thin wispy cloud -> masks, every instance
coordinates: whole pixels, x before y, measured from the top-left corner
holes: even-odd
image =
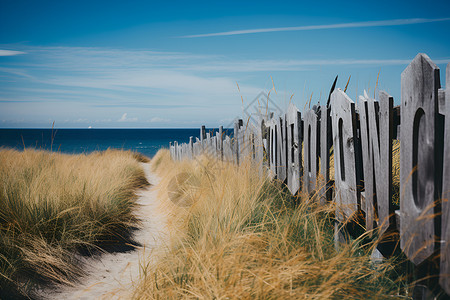
[[[139,119],[135,117],[136,118],[130,118],[126,115],[129,115],[126,113],[125,112],[119,120],[118,118],[118,122],[135,122]]]
[[[166,123],[171,121],[168,119],[158,117],[154,117],[149,120],[148,121],[148,122],[153,123]]]
[[[12,56],[24,54],[26,53],[21,51],[8,50],[4,50],[0,49],[0,56]]]
[[[287,27],[264,28],[254,29],[248,29],[211,33],[190,35],[180,36],[180,38],[200,38],[204,37],[227,36],[249,34],[264,33],[275,32],[298,31],[306,31],[317,30],[334,29],[353,28],[374,27],[397,26],[416,24],[450,21],[450,18],[438,18],[434,19],[416,18],[409,19],[399,19],[375,21],[358,22],[344,23],[333,24]]]

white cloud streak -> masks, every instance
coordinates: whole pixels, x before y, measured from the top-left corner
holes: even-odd
[[[167,123],[171,121],[168,119],[158,117],[154,117],[152,118],[147,122],[154,123]]]
[[[139,119],[137,118],[129,118],[127,117],[127,113],[124,113],[120,119],[118,119],[118,122],[135,122]]]
[[[8,50],[4,50],[0,49],[0,56],[12,56],[24,54],[26,53],[21,51]]]
[[[409,19],[399,19],[375,21],[357,22],[333,24],[321,25],[298,26],[294,27],[280,27],[270,28],[250,29],[229,31],[212,33],[190,35],[180,36],[180,38],[199,38],[206,37],[227,36],[249,34],[264,33],[275,32],[298,31],[306,31],[317,30],[334,29],[353,28],[374,27],[397,26],[417,24],[439,22],[450,21],[450,18],[438,18],[434,19],[416,18]]]

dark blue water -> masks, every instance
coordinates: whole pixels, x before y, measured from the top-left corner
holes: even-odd
[[[189,142],[189,136],[198,137],[200,129],[63,129],[53,130],[54,139],[52,144],[52,129],[0,129],[0,146],[21,150],[25,147],[58,151],[65,153],[88,153],[94,151],[100,151],[110,148],[130,150],[136,151],[150,157],[154,156],[159,149],[169,147],[169,142],[177,141],[179,143],[184,143]]]

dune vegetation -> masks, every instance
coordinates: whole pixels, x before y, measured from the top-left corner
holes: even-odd
[[[336,250],[334,242],[334,203],[323,206],[318,205],[318,193],[312,196],[303,194],[292,196],[283,184],[260,175],[251,162],[245,162],[238,166],[203,156],[192,160],[172,161],[168,150],[160,150],[152,160],[152,168],[162,179],[158,186],[160,199],[171,218],[170,229],[171,234],[166,250],[153,262],[142,262],[141,278],[135,285],[134,295],[135,299],[171,299],[178,298],[223,299],[275,299],[282,298],[305,299],[391,299],[408,292],[405,278],[399,275],[397,263],[393,260],[378,262],[371,261],[370,256],[375,244],[376,234],[370,238],[366,235],[352,241]]]
[[[59,153],[35,150],[18,151],[6,149],[0,149],[0,298],[28,295],[37,282],[74,284],[83,271],[79,261],[80,255],[89,255],[122,247],[133,243],[130,237],[131,230],[140,224],[134,216],[136,189],[149,185],[139,161],[146,161],[146,158],[132,152],[111,150],[78,155],[67,155]]]

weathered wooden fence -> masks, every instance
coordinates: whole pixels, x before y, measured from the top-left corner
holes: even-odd
[[[440,88],[440,69],[424,54],[418,54],[401,75],[401,106],[393,107],[393,97],[380,90],[377,101],[365,94],[359,97],[357,105],[343,90],[337,89],[332,92],[329,104],[306,110],[303,114],[291,103],[285,114],[261,119],[256,123],[244,124],[242,120],[236,120],[232,137],[225,135],[222,127],[214,134],[207,133],[203,125],[200,131],[200,140],[191,138],[189,144],[170,144],[170,152],[173,159],[179,160],[206,153],[222,160],[232,161],[238,164],[245,159],[252,159],[260,171],[286,183],[289,190],[294,195],[301,190],[310,193],[322,188],[320,202],[337,201],[336,240],[349,223],[365,220],[366,231],[377,229],[380,235],[388,237],[391,242],[378,247],[384,256],[391,256],[399,241],[401,250],[416,267],[416,278],[431,278],[423,282],[431,289],[442,289],[450,296],[450,170],[450,62],[446,71],[446,90]],[[393,167],[400,168],[400,192],[399,207],[393,204],[392,153],[394,139],[400,140],[400,165]],[[331,147],[334,153],[334,185],[330,180],[329,167]]]

